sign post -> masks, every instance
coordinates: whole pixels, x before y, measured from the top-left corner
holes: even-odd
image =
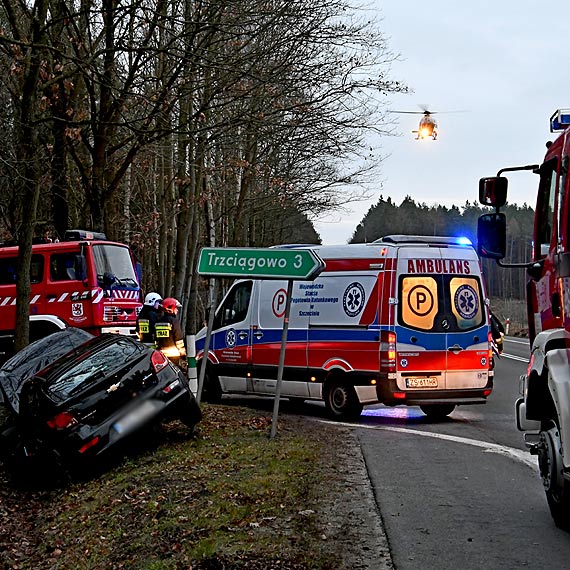
[[[218,278],[223,277],[288,280],[286,307],[284,316],[282,338],[270,438],[274,439],[276,431],[279,403],[283,375],[291,301],[294,280],[313,280],[323,271],[325,264],[315,252],[309,249],[288,248],[202,248],[198,263],[198,272],[201,276]],[[210,341],[213,324],[213,307],[209,319],[198,383],[198,403],[200,400],[208,357]]]

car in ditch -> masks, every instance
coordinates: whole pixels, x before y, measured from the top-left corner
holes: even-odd
[[[109,333],[94,337],[83,331],[75,332],[66,329],[29,345],[4,364],[0,370],[0,387],[6,419],[1,429],[0,446],[4,463],[14,460],[17,465],[25,458],[50,455],[64,464],[76,464],[84,459],[100,456],[120,442],[147,426],[161,422],[179,419],[192,430],[201,419],[201,410],[190,389],[187,378],[162,352],[146,346],[133,337]]]

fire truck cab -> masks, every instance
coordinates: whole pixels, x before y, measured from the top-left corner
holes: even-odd
[[[74,326],[96,334],[111,332],[132,335],[136,335],[136,316],[140,305],[140,287],[133,255],[127,245],[109,241],[101,234],[79,230],[66,232],[65,238],[62,242],[34,244],[32,248],[32,258],[30,270],[31,287],[30,306],[30,340],[35,340],[68,326]],[[7,355],[12,353],[15,330],[16,308],[16,273],[18,246],[0,245],[0,353]]]
[[[479,199],[482,204],[495,207],[496,211],[480,217],[478,225],[478,251],[481,256],[496,259],[503,267],[514,267],[518,264],[502,262],[506,254],[506,218],[500,209],[506,202],[508,181],[502,174],[509,171],[530,170],[539,175],[532,247],[532,261],[517,266],[528,269],[527,302],[529,334],[531,350],[527,373],[521,376],[520,385],[521,398],[516,402],[517,427],[524,432],[525,442],[531,453],[537,455],[541,475],[552,517],[557,525],[563,528],[570,528],[570,355],[570,218],[570,110],[557,110],[550,119],[550,131],[560,135],[552,142],[547,143],[547,150],[542,164],[504,168],[494,177],[480,179]]]

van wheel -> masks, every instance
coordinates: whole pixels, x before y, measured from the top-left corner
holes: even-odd
[[[336,379],[328,381],[325,391],[325,404],[329,417],[335,420],[342,420],[355,419],[359,417],[362,411],[363,407],[359,401],[354,388],[342,380]]]
[[[420,409],[430,418],[437,419],[441,419],[447,416],[453,412],[456,406],[452,404],[436,404],[430,405],[420,406]]]
[[[219,381],[218,377],[210,371],[207,371],[204,378],[203,395],[204,401],[210,403],[215,404],[219,404],[221,401],[223,392]]]

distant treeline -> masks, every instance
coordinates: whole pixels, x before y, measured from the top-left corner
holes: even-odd
[[[389,198],[385,199],[382,195],[377,203],[371,207],[357,227],[349,243],[370,242],[390,234],[404,234],[450,236],[467,236],[476,246],[477,238],[477,221],[480,215],[491,210],[476,203],[467,202],[461,207],[429,206],[424,203],[416,203],[409,195],[398,205]],[[508,205],[501,210],[507,215],[507,253],[506,260],[513,262],[525,262],[531,260],[531,248],[534,213],[534,209],[526,205]],[[527,279],[526,272],[522,269],[508,269],[499,267],[495,262],[483,259],[483,267],[489,295],[503,299],[524,299]]]

